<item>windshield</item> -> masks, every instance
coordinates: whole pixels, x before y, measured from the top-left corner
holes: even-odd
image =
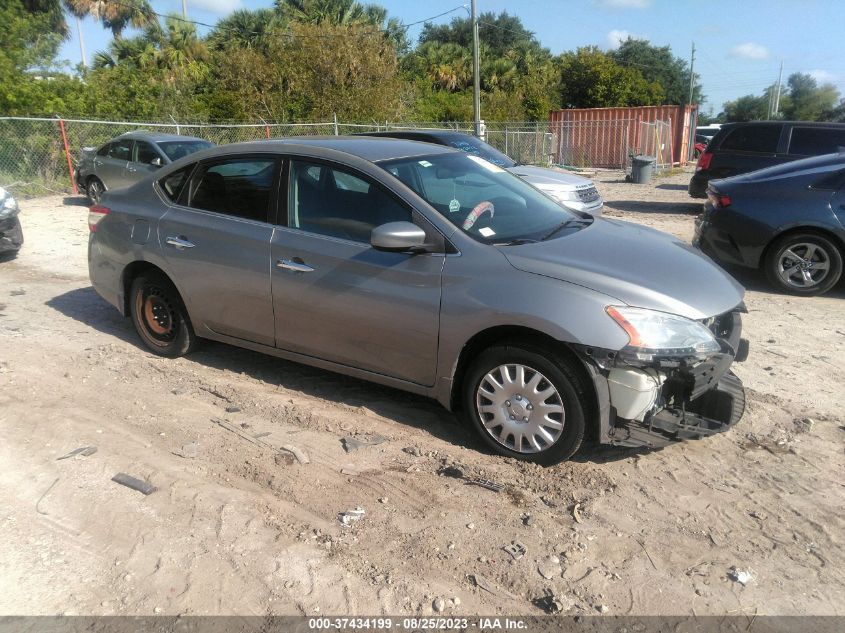
[[[517,163],[505,154],[488,144],[474,137],[464,134],[445,138],[447,144],[452,147],[473,155],[479,156],[498,166],[505,168],[515,167]]]
[[[183,157],[201,150],[213,147],[213,143],[206,141],[168,141],[166,142],[159,142],[158,145],[165,154],[171,161],[175,161]]]
[[[491,163],[474,155],[450,153],[410,159],[401,159],[383,162],[380,166],[416,192],[450,222],[475,239],[485,243],[506,244],[516,240],[541,240],[567,221],[581,219],[518,177]]]

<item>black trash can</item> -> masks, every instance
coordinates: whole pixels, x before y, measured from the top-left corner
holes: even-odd
[[[644,155],[632,156],[632,169],[630,179],[631,182],[639,184],[646,184],[650,182],[656,163],[656,158]]]

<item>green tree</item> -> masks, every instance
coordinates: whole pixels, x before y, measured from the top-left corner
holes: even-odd
[[[724,122],[743,122],[767,119],[771,100],[766,96],[749,95],[738,97],[736,100],[726,102],[723,107],[723,111],[718,118]]]
[[[621,66],[639,71],[647,82],[660,84],[663,90],[665,103],[674,104],[686,104],[689,98],[690,71],[686,61],[673,55],[669,46],[660,47],[652,45],[648,40],[628,38],[608,54]],[[701,85],[696,82],[694,87],[692,103],[700,104],[705,101]]]
[[[156,18],[147,0],[121,0],[117,2],[110,0],[65,0],[65,4],[70,12],[76,16],[82,18],[90,16],[102,23],[103,27],[110,30],[115,38],[120,38],[123,32],[128,26],[143,27],[155,22]]]
[[[559,74],[559,104],[565,108],[583,108],[655,105],[663,102],[664,94],[660,83],[647,81],[639,70],[619,65],[614,58],[596,47],[583,47],[574,52],[563,53],[556,62]]]
[[[780,107],[786,119],[791,120],[819,121],[829,117],[840,97],[839,91],[831,84],[827,83],[820,86],[814,77],[808,74],[796,73],[790,75],[787,82],[789,89],[789,102]]]
[[[209,35],[207,41],[210,48],[215,51],[236,50],[241,48],[254,49],[266,51],[269,42],[277,29],[283,28],[285,21],[279,13],[273,9],[264,8],[255,10],[238,10],[219,21]]]

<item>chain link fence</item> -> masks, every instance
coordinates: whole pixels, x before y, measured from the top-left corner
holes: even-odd
[[[252,123],[138,122],[119,122],[75,119],[0,117],[0,184],[20,196],[70,193],[72,189],[71,175],[84,147],[97,147],[125,132],[141,130],[198,137],[220,144],[293,136],[352,134],[361,132],[397,129],[422,129],[451,130],[472,134],[473,122],[375,122],[368,124],[335,122],[299,123],[278,123],[261,121]],[[587,144],[577,144],[571,130],[550,129],[548,122],[510,122],[487,122],[484,135],[486,141],[518,162],[528,164],[547,165],[556,162],[562,165],[578,167],[619,167],[625,164],[615,158],[610,162]]]

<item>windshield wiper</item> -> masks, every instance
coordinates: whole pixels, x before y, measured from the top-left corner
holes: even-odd
[[[500,246],[512,246],[525,244],[532,243],[536,243],[538,240],[530,238],[516,238],[507,242],[496,243],[493,245]]]
[[[553,229],[541,238],[540,241],[545,241],[553,236],[561,230],[569,226],[578,224],[591,223],[591,220],[584,218],[571,218],[564,221],[558,225]]]

